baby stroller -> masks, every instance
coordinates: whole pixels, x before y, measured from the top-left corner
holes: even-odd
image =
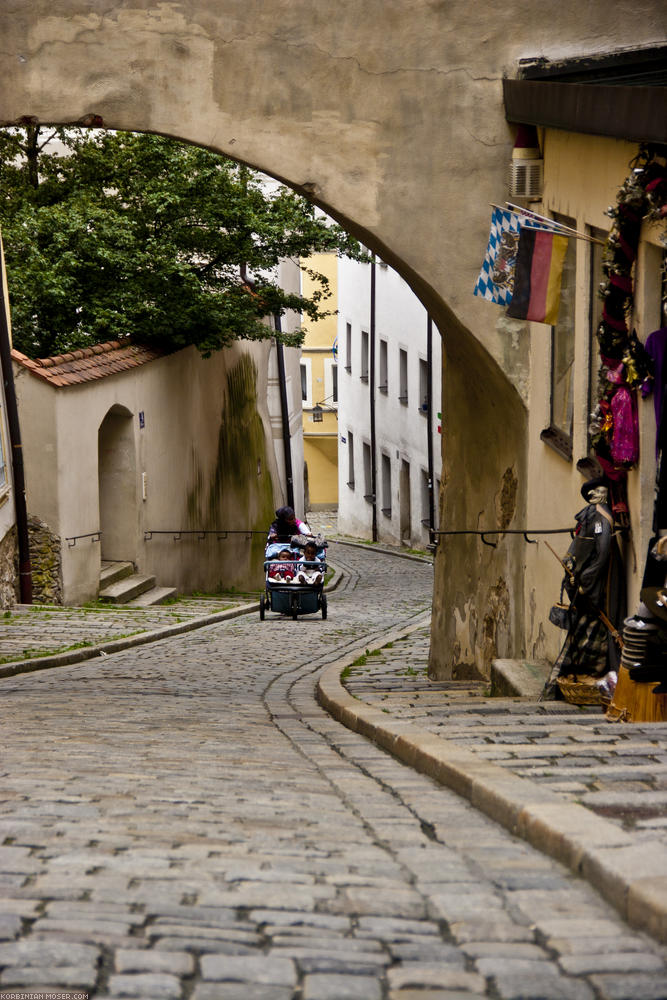
[[[292,538],[289,544],[278,542],[268,543],[265,550],[265,591],[260,597],[260,620],[264,621],[267,608],[276,613],[291,616],[294,621],[301,614],[312,614],[321,611],[322,619],[327,619],[327,597],[324,591],[324,581],[327,568],[326,559],[326,541],[320,537],[298,535]],[[307,561],[302,560],[303,549],[311,541],[317,545],[316,559]],[[289,560],[284,554],[287,550],[290,556]]]

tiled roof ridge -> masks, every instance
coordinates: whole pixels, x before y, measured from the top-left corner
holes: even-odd
[[[63,387],[94,380],[139,366],[148,361],[162,357],[173,352],[157,346],[137,344],[128,339],[116,340],[79,349],[49,358],[31,359],[15,349],[11,351],[15,361],[35,375],[57,387]]]
[[[79,360],[110,352],[125,346],[131,346],[130,340],[116,340],[98,344],[89,347],[77,349],[63,354],[39,359],[35,359],[35,364],[43,368],[51,368],[75,360]]]

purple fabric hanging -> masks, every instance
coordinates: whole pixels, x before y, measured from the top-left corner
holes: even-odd
[[[650,334],[646,341],[645,348],[654,363],[654,378],[646,380],[642,386],[642,395],[645,399],[652,391],[654,396],[654,405],[656,424],[656,435],[661,423],[663,399],[667,377],[667,327],[663,327]]]
[[[618,464],[627,463],[633,464],[637,462],[639,457],[639,441],[637,408],[634,394],[624,385],[620,385],[612,398],[610,403],[613,420],[613,430],[610,444],[611,454],[614,462]]]

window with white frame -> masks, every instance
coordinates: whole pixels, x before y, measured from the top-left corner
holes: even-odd
[[[428,528],[430,523],[430,500],[429,477],[427,470],[421,468],[420,477],[421,518],[421,522],[424,527]]]
[[[399,349],[399,401],[406,406],[408,402],[408,357],[407,350],[403,349]]]
[[[361,330],[361,368],[360,377],[363,382],[368,382],[369,374],[369,332]]]
[[[312,393],[312,379],[311,358],[302,358],[300,364],[301,388],[302,408],[312,408],[313,404]]]
[[[355,469],[354,446],[354,436],[352,432],[348,431],[347,441],[348,447],[348,477],[347,486],[354,490],[355,484]]]
[[[371,449],[370,444],[363,442],[363,459],[364,481],[364,499],[371,503],[374,499],[373,488],[372,461]]]
[[[391,461],[389,455],[383,453],[381,457],[382,493],[382,512],[386,517],[391,518],[392,512],[391,475]]]
[[[335,360],[324,358],[324,399],[327,405],[331,407],[336,408],[338,404],[338,366]]]
[[[380,339],[379,344],[379,382],[377,387],[380,392],[387,395],[388,389],[388,342],[384,339]]]
[[[419,361],[419,409],[425,416],[428,411],[429,385],[429,374],[427,361],[420,358]]]

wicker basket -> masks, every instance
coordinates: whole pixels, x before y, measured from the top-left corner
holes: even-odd
[[[604,706],[608,705],[610,700],[596,684],[597,677],[583,675],[579,676],[573,675],[557,677],[558,685],[565,700],[571,704],[580,705],[597,705]]]

